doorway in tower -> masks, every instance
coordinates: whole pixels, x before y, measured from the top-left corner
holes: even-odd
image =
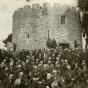
[[[59,45],[59,49],[61,46],[63,50],[64,49],[69,48],[69,44],[65,43],[60,43]]]

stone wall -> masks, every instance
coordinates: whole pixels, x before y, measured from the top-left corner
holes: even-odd
[[[13,15],[13,23],[12,38],[12,42],[16,44],[18,49],[31,49],[44,48],[46,47],[46,43],[48,36],[48,29],[49,31],[50,38],[55,38],[57,42],[58,46],[61,43],[67,43],[71,46],[70,47],[74,48],[74,41],[76,40],[78,44],[82,47],[82,43],[80,27],[79,17],[75,7],[71,7],[67,5],[65,5],[61,6],[59,3],[55,3],[51,8],[49,3],[43,3],[43,6],[41,7],[40,8],[39,4],[33,4],[31,8],[31,6],[25,6],[16,10]],[[63,24],[62,26],[61,21],[61,16],[65,16],[66,17],[65,21],[66,21],[64,26]]]

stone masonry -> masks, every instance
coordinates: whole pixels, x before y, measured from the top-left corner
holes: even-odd
[[[51,7],[49,3],[43,3],[42,7],[41,5],[41,8],[39,4],[33,4],[32,7],[28,5],[18,9],[14,12],[13,17],[13,21],[12,38],[12,42],[16,44],[18,50],[19,49],[27,49],[31,50],[32,49],[45,48],[46,46],[46,42],[48,38],[48,29],[49,31],[49,37],[52,38],[50,39],[55,38],[56,41],[58,46],[63,43],[64,44],[69,44],[69,47],[74,48],[74,41],[77,41],[77,44],[79,44],[81,48],[82,47],[82,43],[80,22],[79,20],[79,16],[78,12],[77,12],[75,7],[71,7],[67,5],[62,5],[62,6],[58,3],[53,4],[53,7]],[[65,18],[65,24],[61,24],[61,17],[64,16]]]

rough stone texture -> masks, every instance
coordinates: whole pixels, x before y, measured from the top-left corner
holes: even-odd
[[[77,14],[76,9],[75,7],[71,7],[67,5],[65,5],[61,6],[59,3],[55,3],[51,8],[49,3],[43,3],[43,5],[44,6],[40,7],[39,4],[33,4],[31,8],[31,6],[24,6],[23,8],[19,8],[18,10],[14,12],[13,17],[13,23],[12,38],[12,42],[16,44],[17,45],[17,49],[27,49],[32,50],[30,49],[44,48],[46,47],[46,43],[48,36],[48,29],[49,31],[50,38],[55,38],[57,42],[58,46],[59,46],[60,43],[68,43],[70,47],[74,48],[74,41],[76,40],[78,44],[82,47],[82,42],[81,33],[80,28],[81,30],[79,19],[78,12]],[[61,24],[61,16],[66,16],[66,24],[64,25]],[[29,39],[28,37],[29,35]]]

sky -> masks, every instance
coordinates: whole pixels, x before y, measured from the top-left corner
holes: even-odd
[[[77,6],[77,0],[30,0],[30,2],[28,2],[25,0],[0,0],[0,48],[3,48],[4,46],[3,41],[11,32],[12,34],[12,23],[13,17],[12,17],[15,10],[17,10],[17,9],[26,5],[30,5],[34,3],[37,3],[42,4],[42,2],[50,2],[52,7],[53,2],[54,3],[58,3],[65,4],[73,6]]]

